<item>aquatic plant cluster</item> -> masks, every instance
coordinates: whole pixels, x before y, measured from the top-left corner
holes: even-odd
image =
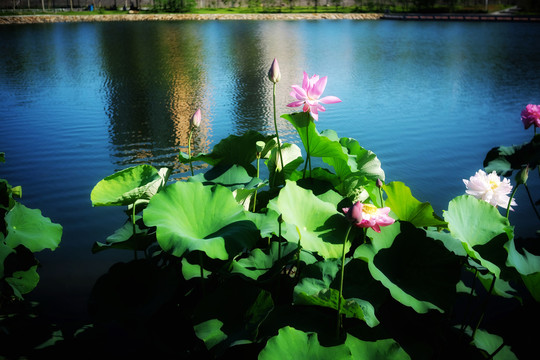
[[[88,305],[93,322],[73,334],[55,333],[55,341],[45,341],[31,351],[35,354],[64,354],[77,347],[89,354],[134,354],[168,358],[339,359],[525,359],[535,347],[538,317],[540,296],[540,253],[534,239],[517,239],[508,215],[517,205],[513,197],[519,188],[527,190],[537,221],[540,217],[527,185],[528,175],[540,162],[540,136],[535,135],[540,123],[539,107],[529,104],[521,116],[526,130],[532,125],[535,133],[528,143],[490,149],[479,172],[464,181],[464,194],[451,200],[442,215],[437,215],[429,203],[417,200],[402,181],[385,182],[385,173],[377,156],[350,137],[341,137],[333,130],[318,131],[316,124],[323,121],[324,105],[342,102],[337,96],[322,96],[328,78],[303,73],[302,85],[292,85],[290,107],[301,107],[301,111],[280,116],[295,128],[303,147],[279,141],[275,101],[276,88],[282,76],[275,58],[267,75],[273,86],[275,134],[268,135],[253,131],[227,137],[216,144],[211,153],[192,154],[191,138],[205,118],[198,108],[191,117],[187,153],[180,151],[178,160],[191,168],[185,179],[169,181],[170,169],[141,164],[109,175],[96,184],[90,195],[93,206],[120,206],[126,209],[127,222],[103,242],[95,242],[93,253],[117,248],[134,252],[134,261],[116,264],[96,282]],[[16,222],[21,208],[12,198],[16,191],[5,182],[2,189],[3,222],[1,248],[2,302],[20,300],[37,285],[32,265],[12,270],[13,256],[59,245],[62,227],[47,223],[48,232],[40,234]],[[193,164],[207,163],[206,170],[195,172]],[[316,157],[323,166],[313,168],[311,159]],[[262,161],[269,178],[260,178]],[[35,222],[46,221],[36,215]]]

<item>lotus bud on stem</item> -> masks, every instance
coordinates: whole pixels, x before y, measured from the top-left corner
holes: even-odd
[[[278,62],[275,57],[268,73],[269,80],[273,83],[273,104],[274,124],[276,133],[277,143],[280,161],[281,167],[281,171],[283,171],[284,167],[279,136],[277,124],[276,107],[276,84],[281,80],[281,75]]]
[[[188,154],[191,173],[192,177],[194,174],[191,156],[191,142],[192,136],[194,129],[199,127],[201,122],[201,110],[197,109],[190,119],[190,129],[188,141]]]
[[[261,153],[265,147],[265,143],[262,141],[257,141],[256,144],[257,167],[257,171],[256,175],[258,179],[259,178],[260,166],[260,161]],[[255,189],[255,191],[252,211],[255,212],[256,208],[257,189]]]

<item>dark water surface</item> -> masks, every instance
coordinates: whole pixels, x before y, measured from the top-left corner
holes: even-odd
[[[117,261],[131,260],[134,254],[110,250],[93,255],[90,250],[94,241],[102,241],[126,220],[121,208],[91,208],[90,191],[99,180],[118,170],[141,163],[174,167],[173,179],[181,178],[186,170],[175,161],[179,150],[186,150],[189,117],[198,107],[203,111],[203,124],[196,138],[196,151],[209,151],[220,139],[249,130],[273,133],[272,88],[266,74],[273,58],[277,57],[283,74],[277,90],[278,114],[293,112],[284,105],[291,101],[290,86],[302,82],[302,71],[329,76],[325,94],[339,96],[343,103],[328,105],[317,124],[319,131],[332,127],[341,136],[354,137],[379,156],[388,181],[404,181],[419,201],[429,201],[440,215],[451,199],[465,192],[463,181],[480,169],[487,151],[494,146],[524,143],[532,138],[532,129],[524,131],[519,114],[528,103],[540,104],[540,23],[489,23],[324,20],[316,21],[217,21],[73,23],[0,26],[0,151],[5,151],[7,162],[0,165],[0,177],[23,187],[23,204],[38,209],[65,229],[59,249],[37,254],[43,266],[39,271],[42,280],[30,298],[40,301],[58,322],[86,319],[86,302],[95,280]],[[519,235],[530,236],[539,227],[524,192],[517,191],[518,209],[510,217]],[[279,120],[281,139],[299,144],[299,140],[290,124]],[[531,176],[530,190],[540,196],[538,176]]]

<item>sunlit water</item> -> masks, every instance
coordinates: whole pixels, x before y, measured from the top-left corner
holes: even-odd
[[[126,167],[143,163],[174,168],[173,179],[181,178],[187,169],[176,162],[177,151],[186,150],[189,116],[201,107],[204,121],[195,139],[196,151],[209,151],[220,139],[249,130],[273,133],[272,88],[266,74],[274,57],[278,58],[283,76],[277,87],[278,114],[295,111],[285,106],[290,100],[290,86],[302,82],[302,71],[329,76],[325,94],[338,96],[344,102],[329,105],[317,124],[318,130],[335,129],[339,136],[355,137],[364,147],[375,152],[383,164],[387,182],[397,180],[408,185],[417,199],[430,202],[440,215],[451,199],[465,192],[463,181],[481,168],[486,152],[494,146],[518,144],[531,140],[532,130],[524,131],[518,115],[527,103],[540,103],[540,23],[487,23],[324,20],[320,21],[244,21],[101,23],[82,23],[0,26],[0,150],[6,153],[7,162],[0,165],[0,177],[23,187],[23,204],[38,209],[65,228],[61,245],[56,251],[39,253],[41,282],[31,297],[41,302],[53,317],[67,321],[85,316],[87,297],[95,280],[117,261],[131,259],[134,254],[111,250],[91,255],[92,243],[103,240],[125,221],[121,208],[92,208],[89,195],[94,185],[104,177]],[[525,193],[518,191],[516,212],[510,216],[519,234],[530,237],[538,226]],[[300,143],[291,125],[280,119],[278,124],[283,141]],[[530,191],[540,197],[539,176],[531,176]]]

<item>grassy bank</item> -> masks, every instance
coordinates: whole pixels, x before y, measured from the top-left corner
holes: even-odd
[[[207,8],[193,9],[189,14],[242,14],[265,13],[290,13],[294,14],[311,13],[381,13],[388,11],[395,13],[407,13],[411,12],[432,13],[487,13],[503,10],[503,6],[499,4],[490,4],[486,12],[484,4],[476,6],[458,7],[451,9],[447,7],[436,7],[428,9],[418,9],[410,7],[395,6],[391,6],[387,8],[376,8],[373,6],[353,6],[349,7],[333,6],[296,6],[252,7],[212,8]],[[51,9],[44,11],[40,9],[16,9],[14,10],[4,9],[0,14],[4,16],[9,15],[52,15],[56,14],[61,15],[120,15],[129,13],[129,10],[115,10],[100,8],[93,11],[85,9],[79,9],[72,11],[65,11],[65,9]],[[138,13],[149,14],[162,14],[167,12],[151,9],[141,9]]]

